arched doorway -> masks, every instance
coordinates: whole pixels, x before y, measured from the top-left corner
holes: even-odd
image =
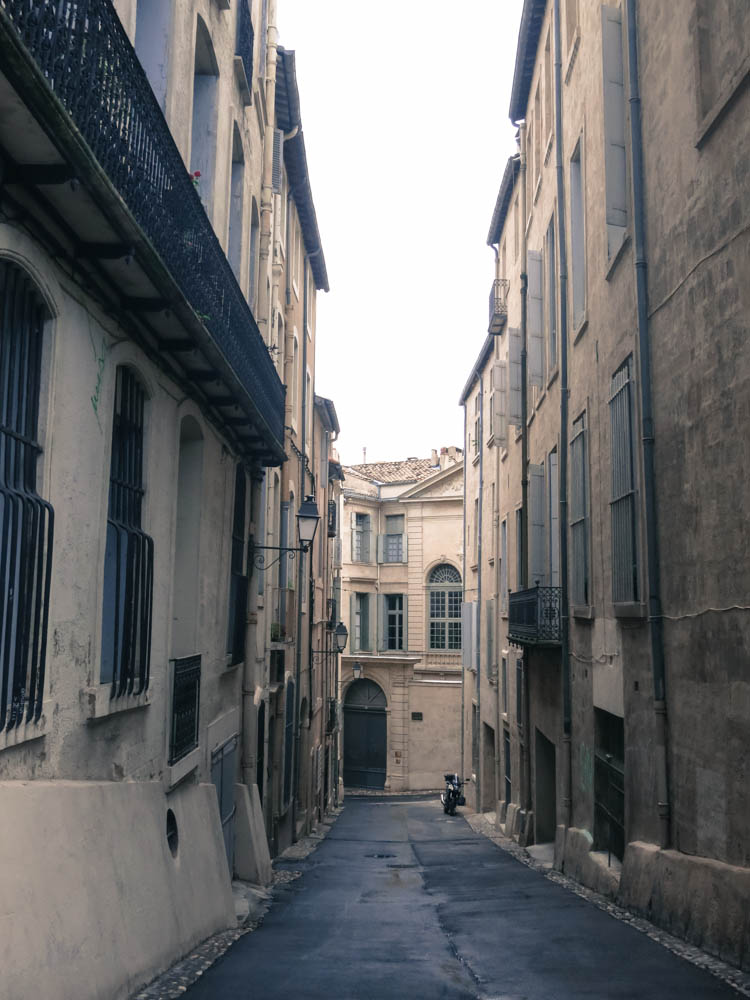
[[[344,784],[348,787],[381,788],[385,786],[387,741],[386,711],[386,698],[381,688],[371,679],[353,681],[347,692],[344,707]]]

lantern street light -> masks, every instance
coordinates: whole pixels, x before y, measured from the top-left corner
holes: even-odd
[[[249,545],[249,556],[251,564],[259,571],[263,572],[279,562],[283,555],[288,555],[290,559],[295,558],[297,553],[305,553],[309,551],[315,536],[320,517],[314,496],[306,496],[300,506],[296,516],[298,534],[300,543],[300,547],[272,546],[256,545],[251,537]],[[273,551],[280,554],[267,563],[264,552]]]

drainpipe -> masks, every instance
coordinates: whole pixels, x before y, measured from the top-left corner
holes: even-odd
[[[521,227],[521,378],[521,467],[522,502],[521,513],[521,571],[520,590],[527,589],[529,582],[528,513],[529,509],[528,488],[528,425],[527,421],[528,399],[527,372],[527,290],[528,286],[526,224],[527,215],[526,194],[527,183],[526,126],[522,121],[519,127],[520,151]],[[522,659],[523,711],[523,738],[521,744],[521,806],[527,815],[530,809],[529,712],[528,658],[525,648]]]
[[[292,804],[292,840],[296,842],[297,797],[299,792],[300,750],[301,735],[300,728],[300,691],[302,656],[302,599],[305,576],[306,553],[298,552],[298,563],[297,591],[298,595],[295,652],[295,705]],[[298,505],[305,498],[307,383],[306,373],[307,361],[308,270],[307,256],[303,255],[303,311],[302,334],[303,345],[302,354],[301,447],[299,462]],[[310,556],[312,560],[312,550]]]
[[[462,580],[463,578],[464,598],[466,595],[466,572],[467,568],[466,551],[466,507],[467,485],[467,464],[468,450],[466,446],[467,436],[467,405],[465,400],[463,407],[464,415],[464,432],[463,436],[464,448],[463,477],[463,509],[464,513],[463,526]],[[460,745],[460,775],[463,779],[465,773],[465,687],[466,667],[462,665],[461,714]],[[462,646],[465,638],[462,634]]]
[[[558,256],[560,272],[560,426],[559,493],[560,571],[561,595],[561,659],[563,714],[563,824],[570,828],[572,821],[572,763],[571,746],[572,712],[569,636],[568,525],[567,501],[568,419],[569,388],[568,383],[567,286],[567,256],[562,136],[561,55],[560,0],[554,0],[554,35],[555,57],[554,69],[555,91],[555,133],[558,218]]]
[[[261,196],[261,209],[259,251],[259,266],[256,321],[260,327],[265,327],[265,342],[271,345],[271,325],[272,319],[267,277],[268,261],[271,254],[273,235],[273,209],[274,197],[272,184],[273,154],[272,129],[268,129],[264,145]],[[266,96],[266,106],[272,115],[275,104],[277,54],[278,44],[276,22],[277,0],[269,0],[268,9],[267,44],[265,88]]]
[[[670,845],[670,811],[667,751],[667,712],[662,608],[660,597],[660,563],[658,542],[654,448],[654,424],[652,399],[650,341],[648,318],[648,279],[645,243],[645,202],[643,182],[643,154],[638,66],[636,1],[627,0],[630,125],[632,158],[634,253],[640,369],[641,409],[641,423],[643,451],[649,617],[654,691],[655,735],[655,757],[660,845],[664,849]]]
[[[476,643],[476,653],[475,657],[476,671],[477,715],[477,731],[476,735],[479,759],[477,763],[476,780],[476,800],[477,812],[481,812],[482,806],[481,796],[483,763],[484,759],[482,733],[481,698],[481,622],[482,600],[482,530],[483,508],[483,441],[484,437],[483,422],[484,393],[483,386],[484,376],[480,374],[479,381],[479,481],[477,537],[477,558],[478,570],[477,593],[476,635],[473,639]]]

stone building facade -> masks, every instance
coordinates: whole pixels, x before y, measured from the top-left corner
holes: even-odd
[[[747,965],[748,801],[743,779],[750,739],[747,699],[747,600],[750,573],[742,514],[750,494],[744,438],[734,431],[750,400],[747,309],[748,99],[748,14],[745,4],[683,3],[678,25],[655,6],[630,0],[604,5],[584,0],[529,1],[524,4],[510,114],[519,125],[519,153],[506,164],[488,238],[496,257],[489,330],[460,398],[466,413],[467,617],[477,623],[465,676],[465,757],[478,775],[478,807],[497,808],[500,823],[523,842],[555,842],[555,865],[725,959]]]
[[[349,632],[349,644],[341,666],[341,702],[343,707],[342,776],[346,787],[370,787],[394,790],[440,788],[444,772],[458,768],[461,681],[462,450],[446,447],[428,459],[346,466],[341,508],[342,540],[341,596],[343,616]]]
[[[2,512],[4,544],[0,574],[3,644],[0,666],[0,854],[9,926],[0,949],[7,997],[124,997],[212,932],[234,924],[231,875],[262,883],[270,879],[270,855],[315,821],[335,795],[325,770],[325,696],[334,682],[312,665],[311,650],[329,642],[323,609],[333,592],[334,539],[326,515],[341,478],[333,445],[339,427],[332,402],[315,398],[315,296],[328,285],[307,172],[293,54],[277,46],[274,0],[116,0],[93,0],[87,5],[9,2],[1,9],[0,147],[4,179],[0,203]],[[306,495],[314,495],[322,516],[311,553],[301,554],[285,579],[296,614],[278,618],[281,564],[260,545],[298,547],[294,515]]]

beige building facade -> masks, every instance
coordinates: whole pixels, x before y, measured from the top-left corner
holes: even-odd
[[[555,865],[716,954],[746,965],[747,851],[748,808],[742,780],[750,734],[743,678],[748,561],[741,520],[750,489],[741,437],[732,431],[748,397],[746,219],[749,134],[747,123],[747,11],[743,4],[684,3],[676,31],[654,5],[566,0],[524,4],[510,116],[519,125],[519,153],[506,166],[487,239],[497,255],[488,334],[460,398],[466,414],[466,615],[477,624],[465,671],[464,757],[477,775],[477,807],[496,810],[504,829],[525,843],[555,843]]]
[[[343,615],[349,631],[349,645],[342,659],[340,686],[343,720],[341,777],[348,788],[431,789],[441,787],[444,772],[458,768],[461,682],[462,450],[446,447],[428,459],[346,466],[342,500],[342,556],[341,589]]]
[[[80,6],[7,4],[0,13],[3,54],[0,129],[4,175],[0,232],[0,278],[3,287],[1,420],[3,552],[0,579],[3,649],[0,665],[0,843],[3,895],[12,928],[0,947],[4,997],[126,997],[211,933],[235,925],[231,877],[268,884],[271,855],[312,825],[336,798],[326,700],[335,687],[331,649],[326,609],[334,588],[335,521],[328,520],[341,483],[334,443],[339,427],[333,402],[315,396],[315,296],[329,287],[307,173],[293,55],[277,46],[274,0],[147,2],[95,0],[82,18]],[[311,551],[299,552],[295,517],[305,496],[314,496],[321,517]]]

